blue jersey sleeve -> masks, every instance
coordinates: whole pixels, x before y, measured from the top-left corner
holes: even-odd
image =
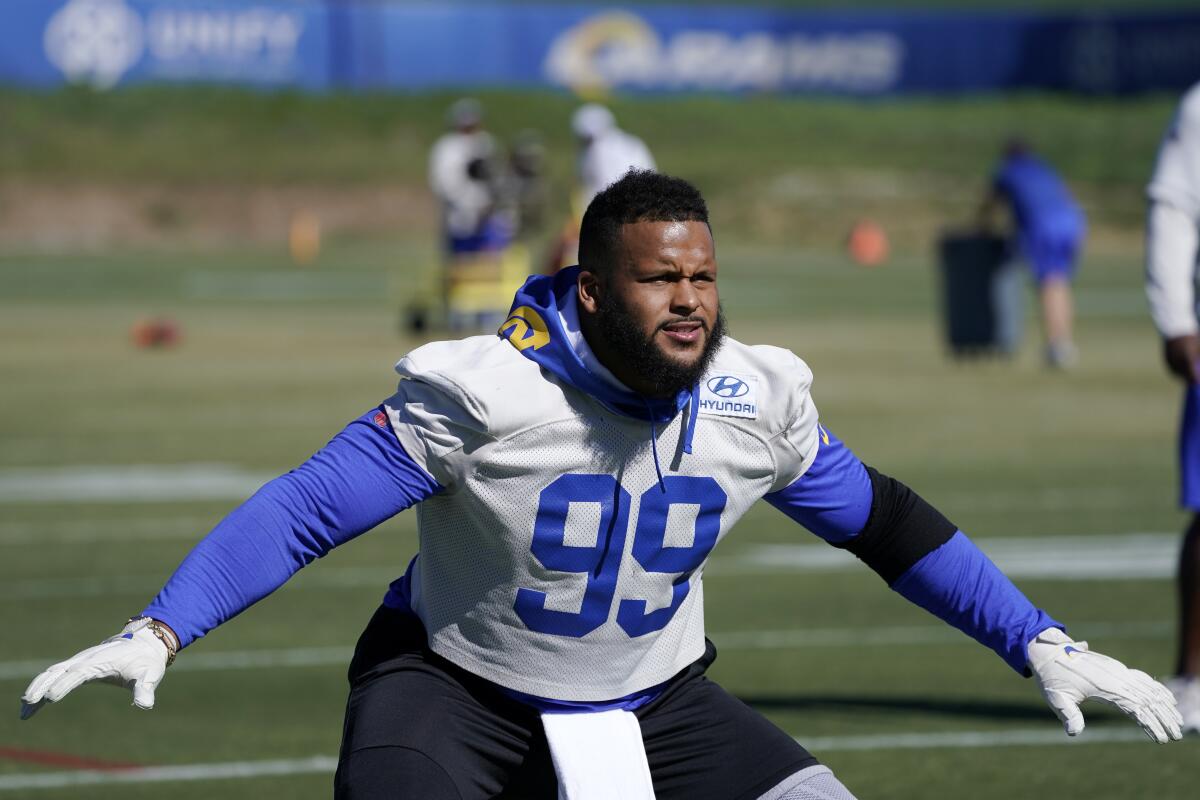
[[[807,472],[790,486],[764,497],[768,502],[831,544],[851,551],[885,578],[893,590],[995,651],[1016,671],[1026,674],[1026,644],[1044,629],[1062,626],[1032,604],[1008,578],[956,527],[903,484],[865,466],[839,439],[821,428],[817,456]]]
[[[295,470],[269,482],[228,516],[191,551],[154,600],[141,613],[169,624],[185,646],[275,590],[306,564],[440,490],[441,486],[414,461],[397,441],[383,410],[374,410],[352,422],[328,444]]]
[[[1019,673],[1029,676],[1026,646],[1042,631],[1051,627],[1066,628],[1032,603],[1024,595],[966,535],[958,530],[951,539],[923,558],[891,585],[892,589],[994,651]]]

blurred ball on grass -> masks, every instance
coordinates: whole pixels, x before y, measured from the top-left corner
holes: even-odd
[[[861,219],[853,225],[847,237],[846,244],[847,251],[853,261],[861,266],[872,267],[881,265],[887,260],[889,253],[889,243],[886,233],[878,223],[870,219]]]
[[[140,349],[163,348],[171,347],[179,343],[182,335],[178,323],[167,317],[148,317],[140,319],[134,323],[130,330],[130,337],[134,345]]]

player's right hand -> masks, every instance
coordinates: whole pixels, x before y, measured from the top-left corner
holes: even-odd
[[[155,690],[163,677],[172,655],[166,644],[149,627],[149,617],[130,621],[120,633],[63,661],[49,667],[31,682],[22,696],[21,719],[28,719],[45,704],[59,701],[78,686],[94,680],[133,689],[133,706],[146,709],[153,708]]]
[[[1164,340],[1164,358],[1169,370],[1189,384],[1200,384],[1200,335],[1194,334],[1188,334]]]

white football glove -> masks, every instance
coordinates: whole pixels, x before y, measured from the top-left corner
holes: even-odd
[[[1027,647],[1028,663],[1045,699],[1063,724],[1068,735],[1073,737],[1083,731],[1086,723],[1077,705],[1090,697],[1115,706],[1138,723],[1149,738],[1159,743],[1180,739],[1182,720],[1171,692],[1144,672],[1130,669],[1115,659],[1089,651],[1087,643],[1074,641],[1058,628],[1049,628],[1038,635]]]
[[[133,689],[133,706],[149,710],[154,704],[154,693],[175,653],[178,643],[169,630],[159,628],[164,638],[156,634],[149,617],[130,620],[120,633],[59,663],[52,665],[33,680],[22,695],[21,719],[28,719],[46,703],[57,702],[83,683],[99,681]]]

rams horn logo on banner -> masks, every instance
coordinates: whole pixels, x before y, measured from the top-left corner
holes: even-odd
[[[645,68],[658,60],[661,43],[657,34],[641,17],[625,11],[606,11],[588,18],[564,32],[552,43],[543,68],[552,82],[569,87],[582,95],[600,96],[620,78],[629,79],[645,72]]]
[[[730,376],[719,376],[707,380],[707,387],[714,395],[724,398],[733,398],[743,396],[749,392],[749,385],[745,382],[737,378]]]
[[[531,347],[535,350],[539,349],[549,343],[551,339],[547,324],[538,312],[528,306],[521,306],[513,310],[497,331],[498,335],[507,338],[510,343],[520,351]]]

